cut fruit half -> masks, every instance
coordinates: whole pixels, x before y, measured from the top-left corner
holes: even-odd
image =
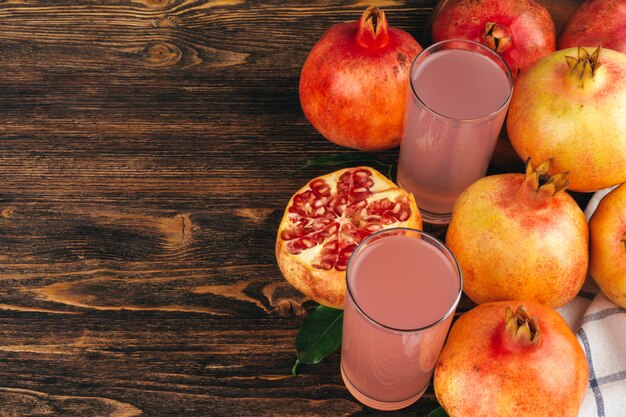
[[[336,308],[343,308],[346,289],[345,276],[348,260],[358,244],[366,237],[379,230],[394,227],[407,227],[421,229],[422,221],[413,196],[393,183],[375,169],[368,167],[358,167],[339,170],[311,180],[290,199],[279,227],[276,244],[276,255],[278,264],[285,278],[302,293],[321,304]]]

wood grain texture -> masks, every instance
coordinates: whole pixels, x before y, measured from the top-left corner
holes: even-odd
[[[324,167],[293,172],[311,157],[342,151],[318,135],[300,111],[297,88],[300,68],[314,42],[331,24],[356,19],[369,2],[353,1],[133,0],[0,0],[0,416],[359,416],[380,415],[354,401],[342,384],[337,353],[318,366],[302,366],[298,377],[291,377],[294,337],[306,313],[316,305],[289,286],[281,277],[273,253],[276,229],[290,195],[314,176],[327,172]],[[435,0],[388,0],[372,2],[383,7],[391,23],[420,39]],[[437,405],[430,387],[422,401],[393,415],[425,415]],[[561,22],[574,1],[548,1]],[[499,169],[519,163],[503,143]],[[459,312],[472,306],[464,297]],[[380,154],[393,159],[397,150]]]

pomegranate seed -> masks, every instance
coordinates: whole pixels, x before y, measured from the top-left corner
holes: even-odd
[[[347,268],[347,261],[345,260],[339,260],[335,265],[335,269],[339,271],[345,271]]]
[[[398,214],[402,208],[400,203],[396,203],[393,208],[393,213]]]
[[[334,257],[334,253],[338,248],[338,244],[337,240],[333,240],[335,241],[326,244],[325,246],[325,250],[328,250]]]
[[[329,270],[333,269],[334,263],[335,262],[323,262],[321,266],[323,270]]]
[[[312,226],[314,230],[319,231],[325,228],[327,226],[322,222],[314,222]]]
[[[350,235],[347,234],[343,235],[343,240],[345,244],[351,244],[355,242],[355,238]]]
[[[317,208],[325,205],[327,201],[327,198],[325,197],[321,197],[323,198],[318,199],[313,202],[313,207]]]
[[[410,216],[410,211],[404,209],[398,217],[399,220],[402,221],[406,221]]]
[[[322,256],[322,260],[329,262],[334,262],[336,257],[336,253],[335,252],[331,252],[329,251]]]
[[[338,230],[338,226],[337,223],[333,223],[326,231],[329,235],[332,234],[336,234]]]
[[[387,214],[384,214],[382,217],[382,222],[383,224],[388,225],[396,222],[396,219],[393,217]]]
[[[355,208],[359,208],[366,207],[367,205],[367,201],[363,200],[361,200],[351,205],[351,207]]]
[[[325,184],[327,182],[323,179],[321,178],[317,178],[310,182],[311,189],[317,186]]]
[[[298,254],[301,252],[296,246],[293,241],[291,241],[287,243],[286,248],[287,251],[292,254]]]
[[[325,184],[324,186],[319,188],[318,190],[319,194],[323,196],[327,196],[330,195],[330,188],[329,186]]]
[[[323,207],[318,207],[318,208],[314,210],[312,214],[319,217],[320,216],[322,216],[325,212],[325,207],[321,206]]]
[[[353,190],[353,193],[361,194],[367,192],[368,190],[368,189],[364,187],[360,187]]]

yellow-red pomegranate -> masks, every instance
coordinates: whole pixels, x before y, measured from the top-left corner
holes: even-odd
[[[289,201],[279,227],[275,249],[278,264],[284,276],[293,286],[312,299],[329,307],[342,308],[345,300],[346,282],[345,272],[349,258],[356,247],[364,238],[379,230],[391,227],[408,227],[421,229],[421,218],[413,196],[397,186],[373,168],[358,167],[344,169],[313,179],[298,191]]]
[[[527,70],[538,59],[556,50],[555,26],[549,13],[545,7],[531,0],[442,0],[439,4],[433,20],[432,31],[433,40],[437,42],[442,40],[458,38],[471,40],[482,43],[500,54],[509,66],[515,79],[520,72]]]
[[[478,417],[486,416],[509,417],[577,417],[588,382],[589,372],[585,354],[573,334],[559,314],[548,307],[535,302],[505,301],[480,305],[462,315],[453,326],[435,369],[434,386],[436,397],[450,417]]]
[[[327,139],[339,145],[362,150],[381,150],[397,146],[401,138],[409,72],[413,60],[422,49],[418,42],[407,32],[388,26],[384,12],[375,7],[369,7],[359,21],[334,25],[318,41],[309,54],[302,69],[299,86],[300,100],[304,114],[314,127]]]
[[[517,80],[509,108],[507,123],[508,135],[511,143],[518,154],[524,160],[530,157],[537,161],[553,158],[552,172],[569,171],[570,190],[586,192],[602,189],[626,181],[626,54],[606,49],[597,49],[591,54],[584,48],[571,48],[558,51],[543,58]]]
[[[626,53],[626,2],[622,0],[587,0],[579,6],[569,18],[558,39],[559,49],[581,46],[600,46]]]
[[[510,300],[534,300],[553,307],[560,307],[577,295],[586,277],[588,262],[588,227],[583,213],[572,197],[563,191],[567,185],[567,174],[548,175],[550,159],[534,168],[527,162],[526,174],[505,174],[486,177],[469,186],[455,202],[445,242],[455,255],[463,273],[463,291],[476,303]]]
[[[602,199],[589,222],[590,236],[590,262],[589,269],[592,276],[608,299],[626,309],[626,182],[613,190]]]

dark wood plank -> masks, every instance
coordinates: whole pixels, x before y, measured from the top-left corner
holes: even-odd
[[[0,2],[0,416],[75,416],[338,415],[371,416],[380,414],[357,403],[341,384],[338,353],[317,366],[302,366],[300,376],[291,377],[294,337],[307,311],[316,306],[283,281],[272,254],[276,230],[288,197],[311,177],[327,172],[323,167],[294,172],[306,159],[342,150],[321,137],[307,122],[299,107],[298,82],[300,68],[314,42],[332,24],[358,18],[366,3],[342,1],[297,2],[293,1],[195,0],[12,0]],[[384,8],[392,25],[405,29],[420,40],[435,0],[389,0],[376,2]],[[425,415],[437,405],[431,387],[418,403],[392,415]],[[573,1],[548,3],[563,17]],[[503,143],[504,167],[517,161]],[[472,306],[464,297],[459,313]],[[393,159],[395,150],[380,155]]]

